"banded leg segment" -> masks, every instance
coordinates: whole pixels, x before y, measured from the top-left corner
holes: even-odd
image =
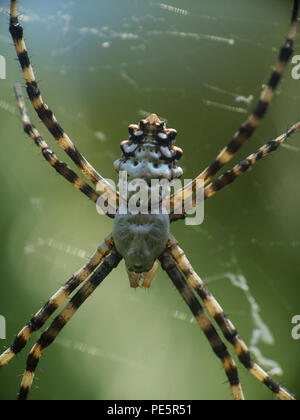
[[[14,89],[18,104],[25,133],[26,132],[40,150],[47,162],[61,175],[68,181],[84,194],[92,201],[96,204],[100,195],[93,190],[90,186],[63,162],[59,160],[52,150],[50,149],[48,145],[42,138],[37,129],[31,123],[25,104],[20,85],[16,85]]]
[[[29,354],[27,361],[26,370],[24,374],[19,394],[19,400],[26,400],[34,378],[35,371],[37,367],[43,351],[53,343],[58,335],[75,314],[80,307],[110,273],[115,268],[116,268],[122,259],[122,257],[113,249],[111,254],[107,257],[91,277],[81,288],[61,312],[55,319],[50,326],[42,335]]]
[[[205,187],[204,194],[204,198],[207,199],[211,197],[219,191],[236,180],[238,177],[244,173],[252,166],[257,162],[278,149],[280,145],[284,142],[293,134],[300,129],[300,122],[298,122],[289,129],[288,131],[277,138],[272,140],[263,146],[254,153],[249,156],[245,159],[234,166],[234,168],[230,170]]]
[[[97,191],[103,193],[114,203],[116,198],[118,203],[118,194],[114,188],[96,171],[80,153],[67,135],[57,121],[53,113],[43,101],[41,94],[36,81],[33,69],[30,62],[23,35],[23,29],[18,20],[17,11],[17,0],[11,0],[10,32],[14,42],[19,61],[23,71],[26,83],[27,91],[30,100],[39,117],[62,148],[70,157],[84,175],[97,187]]]
[[[236,165],[230,170],[226,171],[225,173],[209,184],[204,188],[204,198],[205,200],[211,197],[224,188],[232,183],[240,176],[256,163],[278,149],[281,145],[300,129],[300,122],[296,122],[288,131],[277,138],[270,141],[257,150],[256,152],[250,155]],[[172,214],[170,218],[172,222],[182,219],[185,216],[182,214]]]
[[[56,294],[52,296],[48,302],[43,306],[17,336],[12,346],[7,349],[0,357],[0,368],[7,364],[10,360],[24,348],[29,340],[32,334],[40,329],[52,315],[68,298],[94,271],[99,265],[109,254],[114,246],[112,237],[110,234],[105,240],[105,241],[96,251],[90,259],[66,284],[60,288]]]
[[[185,199],[189,196],[195,197],[197,190],[197,180],[204,180],[207,184],[225,164],[229,162],[236,153],[246,141],[251,137],[266,113],[269,105],[274,95],[276,89],[282,77],[288,63],[294,51],[294,43],[296,35],[297,22],[299,11],[299,0],[294,0],[294,3],[292,17],[292,21],[289,34],[287,39],[280,51],[278,63],[273,71],[268,83],[261,95],[259,102],[251,115],[247,120],[240,128],[231,141],[220,153],[212,164],[208,167],[190,184],[184,188],[185,194]],[[171,208],[180,208],[183,195],[183,190],[178,190],[171,198]]]
[[[211,322],[198,301],[179,270],[176,265],[173,259],[169,255],[167,251],[160,258],[161,265],[168,275],[186,303],[189,307],[202,330],[206,336],[214,352],[220,360],[221,360],[232,389],[233,395],[235,400],[244,400],[244,396],[238,375],[238,371],[235,363]]]
[[[178,245],[178,243],[175,238],[171,235],[168,247],[169,254],[178,265],[186,278],[190,284],[201,298],[211,316],[212,316],[222,331],[223,334],[226,339],[233,347],[242,364],[248,369],[250,373],[266,386],[281,400],[294,400],[293,396],[289,394],[286,390],[272,380],[269,375],[252,360],[250,353],[245,343],[241,340],[235,327],[225,314],[222,308],[210,292],[204,283],[194,270],[187,258],[184,252]]]

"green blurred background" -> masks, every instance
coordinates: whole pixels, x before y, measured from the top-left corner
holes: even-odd
[[[177,143],[185,152],[182,162],[186,178],[192,178],[214,159],[217,153],[230,139],[253,106],[251,95],[257,98],[277,58],[277,52],[287,33],[292,1],[274,0],[199,0],[158,2],[145,0],[92,0],[67,2],[27,0],[20,3],[26,39],[44,98],[79,149],[105,177],[116,179],[112,163],[120,156],[119,143],[127,137],[127,127],[153,111],[179,131]],[[188,228],[181,222],[173,226],[173,231],[199,274],[205,279],[247,343],[255,345],[266,360],[265,369],[282,367],[283,374],[275,378],[294,393],[300,395],[299,341],[291,339],[292,317],[300,313],[299,284],[300,262],[299,181],[300,133],[290,140],[289,145],[259,164],[229,188],[207,201],[204,225]],[[160,270],[150,291],[130,289],[122,263],[78,313],[42,358],[30,399],[231,399],[231,393],[221,366],[172,284]],[[8,32],[8,0],[0,1],[0,55],[6,56],[7,80],[0,80],[1,190],[1,272],[0,313],[7,319],[7,340],[0,340],[1,347],[8,346],[16,334],[45,301],[79,268],[112,228],[112,222],[96,213],[95,207],[46,164],[36,148],[22,131],[12,91],[13,84],[23,79]],[[300,117],[300,81],[292,80],[290,67],[263,125],[238,156],[242,158],[282,132]],[[26,358],[26,350],[0,372],[0,399],[15,399]],[[240,372],[247,399],[273,399],[272,395],[241,367]],[[34,122],[59,156],[68,161],[32,112]],[[295,48],[300,53],[300,37]],[[188,14],[177,11],[175,7],[186,10]]]

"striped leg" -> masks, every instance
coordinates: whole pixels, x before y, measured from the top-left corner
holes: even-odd
[[[31,350],[27,360],[26,370],[24,374],[19,394],[19,400],[26,400],[31,387],[36,369],[43,351],[53,343],[58,335],[75,314],[80,307],[110,273],[113,269],[117,267],[122,258],[114,249],[111,254],[104,260],[102,264],[85,284],[81,288],[61,312],[55,319],[50,326],[42,335],[38,341]]]
[[[205,200],[213,196],[219,191],[228,185],[234,182],[238,177],[244,173],[257,162],[276,150],[288,139],[295,133],[300,129],[300,122],[297,122],[285,133],[275,139],[271,140],[260,148],[254,153],[250,155],[231,169],[206,186],[204,190],[204,198]],[[183,214],[171,214],[171,221],[173,222],[183,218]]]
[[[198,301],[179,270],[176,265],[173,259],[169,255],[167,251],[159,258],[163,269],[165,270],[175,286],[191,310],[197,321],[207,338],[214,352],[220,360],[221,360],[232,389],[233,395],[235,400],[244,400],[244,396],[238,375],[238,371],[235,363],[211,322]]]
[[[187,258],[184,252],[178,245],[178,243],[172,235],[169,242],[169,253],[178,265],[191,285],[196,291],[204,303],[207,309],[218,325],[221,329],[225,337],[233,347],[241,362],[249,371],[253,375],[266,386],[281,400],[295,400],[290,394],[271,379],[269,375],[254,362],[246,345],[240,338],[237,331],[229,319],[228,319],[220,305],[212,295],[206,286],[194,270]]]
[[[231,141],[221,152],[213,163],[202,172],[192,183],[185,188],[186,198],[190,195],[195,197],[197,190],[197,180],[204,180],[205,183],[209,182],[224,165],[230,161],[235,154],[241,147],[253,134],[262,119],[265,115],[269,105],[274,95],[274,93],[282,77],[285,69],[293,53],[294,42],[296,35],[297,23],[299,8],[299,0],[294,0],[291,28],[286,42],[281,49],[278,62],[267,85],[264,89],[262,93],[258,104],[249,118],[240,128]],[[180,190],[171,197],[171,208],[178,208],[182,199],[183,190]]]
[[[23,29],[19,23],[17,13],[17,0],[11,0],[10,31],[15,46],[19,61],[23,71],[26,83],[27,91],[30,100],[39,117],[62,148],[66,152],[81,171],[97,188],[97,191],[104,193],[113,201],[119,195],[112,186],[102,177],[97,172],[80,153],[67,135],[57,121],[53,113],[43,101],[41,94],[36,81],[33,69],[30,62],[23,35]]]
[[[52,315],[68,298],[91,274],[107,256],[111,251],[113,247],[113,240],[111,235],[109,235],[86,264],[63,286],[59,290],[28,323],[17,336],[12,346],[7,349],[0,357],[0,368],[7,364],[10,360],[24,348],[29,340],[32,334],[40,329]]]
[[[66,179],[91,200],[95,203],[97,203],[97,201],[100,196],[94,190],[63,162],[59,160],[52,150],[51,150],[47,144],[42,138],[37,129],[33,126],[31,122],[26,108],[24,99],[22,93],[21,88],[18,84],[14,89],[18,104],[25,133],[27,133],[42,153],[47,162],[61,175]]]
[[[205,187],[204,194],[205,199],[209,198],[222,189],[233,182],[241,175],[245,172],[258,161],[265,157],[269,154],[277,150],[279,146],[289,138],[293,134],[300,129],[300,122],[298,122],[289,129],[288,131],[277,138],[272,140],[263,146],[254,153],[249,156],[245,159],[234,166],[234,168],[228,171],[217,179]]]

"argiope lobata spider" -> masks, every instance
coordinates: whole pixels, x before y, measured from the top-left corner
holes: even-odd
[[[233,347],[240,361],[251,373],[281,400],[292,400],[293,396],[277,384],[254,362],[246,345],[240,338],[235,328],[218,303],[194,270],[176,240],[170,233],[170,223],[185,217],[184,213],[178,214],[174,211],[182,202],[182,189],[172,196],[170,216],[162,215],[115,215],[111,211],[110,217],[114,218],[114,230],[98,248],[90,259],[45,305],[30,321],[17,336],[13,344],[0,357],[0,367],[5,365],[24,348],[32,334],[42,328],[55,311],[78,289],[70,301],[41,336],[30,352],[18,399],[26,399],[33,381],[35,371],[42,353],[54,340],[79,308],[124,257],[128,271],[131,287],[138,287],[143,278],[142,287],[149,287],[159,261],[192,312],[211,345],[213,350],[222,363],[236,400],[244,400],[243,391],[239,380],[237,367],[229,352],[196,296],[194,290],[222,332],[225,338]],[[29,98],[39,117],[62,148],[71,158],[83,174],[96,188],[91,187],[54,154],[31,123],[27,112],[20,88],[15,88],[25,132],[31,137],[51,166],[95,203],[102,193],[118,202],[120,196],[105,179],[101,177],[79,152],[58,123],[53,113],[43,101],[29,59],[23,36],[23,30],[18,21],[17,12],[17,0],[11,0],[11,11],[10,30],[24,75]],[[294,0],[291,28],[287,40],[281,49],[278,63],[273,71],[268,84],[264,89],[257,106],[251,115],[237,132],[232,140],[209,167],[204,170],[192,183],[191,194],[194,199],[198,187],[197,180],[203,180],[206,185],[204,192],[205,200],[233,181],[258,161],[275,150],[294,133],[300,128],[300,122],[291,127],[287,132],[266,144],[214,181],[212,180],[221,169],[252,135],[265,114],[289,60],[292,55],[299,9],[299,0]],[[174,144],[177,131],[168,129],[156,115],[152,114],[147,119],[129,127],[130,139],[120,145],[124,155],[115,164],[117,170],[126,169],[133,178],[137,176],[139,164],[141,168],[139,176],[146,176],[142,169],[146,166],[153,178],[167,177],[175,179],[181,176],[181,170],[177,165],[182,153]]]

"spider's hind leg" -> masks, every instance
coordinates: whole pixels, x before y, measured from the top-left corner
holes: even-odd
[[[84,194],[92,201],[96,203],[100,196],[97,192],[96,192],[64,162],[58,159],[58,158],[43,139],[38,131],[31,122],[26,107],[24,99],[20,85],[15,85],[14,90],[17,100],[23,126],[25,133],[32,139],[35,144],[40,150],[42,154],[48,163],[61,175],[74,186]]]
[[[267,84],[262,91],[260,98],[255,108],[250,116],[241,126],[227,146],[222,150],[210,166],[209,166],[189,184],[182,189],[177,191],[171,198],[170,203],[172,209],[177,208],[178,202],[182,201],[183,191],[185,191],[185,200],[190,196],[195,199],[199,187],[202,188],[202,184],[197,185],[197,181],[203,180],[206,184],[229,162],[245,143],[249,139],[252,137],[259,124],[266,114],[272,99],[281,80],[288,63],[294,52],[294,45],[297,29],[297,23],[299,11],[299,6],[300,0],[294,0],[291,24],[289,33],[285,43],[280,50],[278,61],[273,71]],[[174,220],[179,219],[177,216]]]
[[[204,196],[205,200],[211,197],[228,185],[232,183],[239,177],[255,164],[259,161],[267,156],[271,153],[276,151],[286,140],[298,130],[300,129],[300,122],[297,122],[285,133],[275,139],[270,141],[261,147],[254,153],[250,155],[245,159],[237,164],[230,170],[227,171],[222,175],[205,187],[204,192]]]
[[[60,147],[64,150],[90,182],[94,184],[99,193],[105,193],[112,204],[119,199],[119,194],[93,167],[84,157],[75,146],[69,137],[58,122],[54,114],[48,106],[44,102],[41,95],[29,57],[28,51],[24,39],[23,28],[19,22],[17,12],[17,0],[11,0],[10,19],[10,25],[9,29],[13,40],[20,64],[25,78],[27,93],[30,100],[38,116],[58,143]]]

